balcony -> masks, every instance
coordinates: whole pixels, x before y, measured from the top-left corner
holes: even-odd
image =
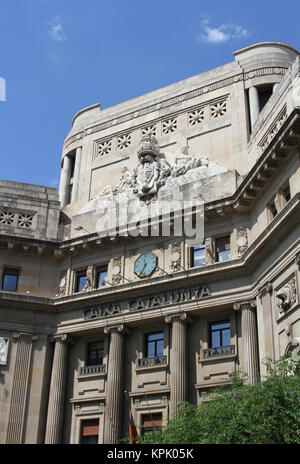
[[[165,355],[160,355],[162,356],[148,357],[150,358],[137,359],[137,368],[145,368],[150,367],[165,366],[167,363],[167,356]]]
[[[202,352],[202,359],[210,359],[219,357],[230,356],[235,355],[235,345],[228,345],[230,346],[225,346],[213,348],[204,349]]]
[[[88,376],[92,376],[104,374],[106,373],[106,367],[105,363],[100,365],[88,366],[84,366],[79,368],[79,372],[78,377]]]

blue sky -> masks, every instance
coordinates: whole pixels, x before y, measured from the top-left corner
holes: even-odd
[[[0,133],[1,179],[12,180],[57,187],[59,182],[61,153],[63,141],[70,129],[73,116],[80,109],[98,102],[105,108],[234,60],[232,52],[251,44],[262,41],[278,41],[286,43],[300,50],[299,22],[300,12],[300,0],[280,2],[265,0],[240,1],[162,0],[85,0],[0,0],[0,76],[6,81],[6,102],[0,101]]]

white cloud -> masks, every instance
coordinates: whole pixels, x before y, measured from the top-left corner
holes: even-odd
[[[54,17],[53,17],[49,24],[49,34],[52,39],[57,42],[61,42],[67,40],[67,37],[64,31],[63,25],[61,19],[59,15],[58,15]]]
[[[247,29],[242,26],[234,24],[223,24],[218,27],[210,27],[209,25],[210,21],[208,19],[204,19],[201,25],[202,29],[201,33],[197,37],[198,42],[205,42],[214,44],[218,44],[226,42],[233,39],[238,39],[249,36]]]

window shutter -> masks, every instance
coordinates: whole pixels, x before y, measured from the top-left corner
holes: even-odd
[[[83,421],[82,426],[82,436],[94,436],[99,434],[99,420],[90,420],[88,421]]]

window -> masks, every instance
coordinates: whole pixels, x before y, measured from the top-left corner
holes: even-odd
[[[269,208],[271,215],[271,217],[272,219],[276,217],[278,213],[274,200],[271,204],[270,202]]]
[[[191,254],[192,252],[191,259],[191,265],[192,267],[196,267],[205,265],[205,245],[201,245],[201,246],[192,247]]]
[[[75,292],[81,292],[86,284],[87,282],[87,278],[86,271],[81,271],[76,273],[76,279],[75,288]]]
[[[224,237],[218,238],[215,240],[216,250],[216,261],[219,262],[230,260],[231,256],[230,249],[230,237],[229,235]]]
[[[5,269],[3,273],[2,286],[2,290],[11,291],[16,291],[17,289],[18,283],[19,271],[18,270],[10,269]]]
[[[288,184],[284,189],[283,187],[282,194],[285,200],[285,204],[286,203],[291,199],[290,188]]]
[[[159,332],[161,333],[157,333],[147,334],[146,339],[146,357],[148,358],[157,356],[161,356],[163,355],[164,345],[164,332]]]
[[[156,413],[152,414],[144,414],[142,417],[142,436],[145,433],[159,429],[162,427],[162,413]]]
[[[103,364],[104,350],[104,343],[103,341],[99,341],[97,342],[93,342],[88,344],[88,348],[87,365],[90,366],[101,365]]]
[[[80,439],[81,444],[98,444],[99,426],[99,419],[95,419],[97,420],[85,420],[81,422],[81,441]]]
[[[210,329],[210,342],[211,348],[217,348],[225,346],[229,346],[231,343],[230,322],[226,321],[222,322],[220,322],[211,324]]]
[[[107,267],[102,267],[104,268],[99,268],[97,271],[97,288],[100,288],[106,285],[107,275]]]

